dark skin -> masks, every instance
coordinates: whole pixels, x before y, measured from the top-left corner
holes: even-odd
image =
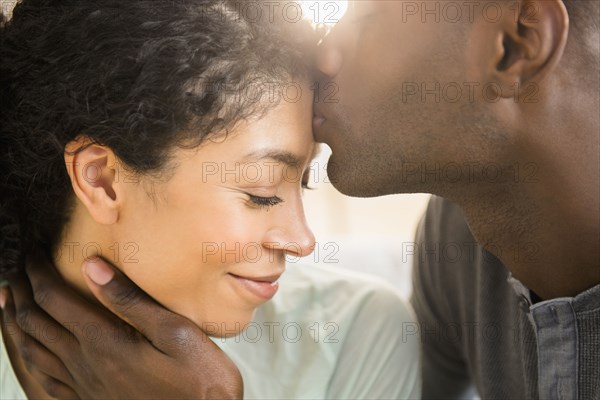
[[[11,282],[10,291],[4,289],[6,301],[2,314],[3,336],[17,376],[28,397],[44,399],[99,398],[130,399],[158,398],[171,399],[238,399],[243,397],[243,385],[241,377],[234,363],[192,322],[163,308],[115,268],[106,263],[102,264],[115,275],[109,282],[102,286],[95,283],[82,271],[89,288],[103,306],[86,301],[63,281],[52,265],[39,256],[27,262],[27,275]]]
[[[575,295],[600,283],[599,256],[600,185],[598,78],[593,62],[581,64],[579,60],[587,39],[580,37],[568,42],[569,17],[561,0],[498,2],[505,6],[501,19],[493,23],[484,18],[481,9],[455,23],[437,23],[431,17],[425,22],[402,9],[411,1],[353,1],[348,13],[322,44],[318,65],[325,83],[333,82],[338,90],[336,103],[317,102],[316,111],[327,120],[315,130],[316,140],[328,143],[334,150],[328,173],[337,190],[350,195],[368,197],[396,193],[428,192],[453,200],[463,208],[473,233],[482,245],[496,244],[496,250],[489,248],[519,280],[544,299]],[[28,370],[39,382],[46,382],[45,359],[61,359],[67,367],[74,364],[94,373],[122,397],[146,388],[147,376],[161,376],[163,366],[152,361],[140,365],[132,361],[143,344],[129,345],[114,341],[76,345],[61,344],[61,350],[32,352]],[[42,308],[57,319],[58,310],[70,308],[68,321],[87,321],[91,315],[103,314],[101,325],[130,331],[107,311],[91,308],[83,300],[68,296],[68,287],[54,292],[52,302],[35,303],[21,284],[12,288],[20,327],[31,324]],[[119,281],[112,286],[115,293],[135,292],[135,296],[111,296],[107,289],[91,288],[111,310],[126,309],[140,331],[147,332],[154,322],[143,315],[169,315],[161,306],[154,304],[130,282]],[[189,376],[187,367],[179,367],[174,376],[210,385],[218,372],[230,378],[226,388],[232,397],[241,396],[240,376],[218,350],[203,344],[194,358],[213,368],[195,368],[196,376]],[[460,179],[422,178],[417,169],[424,164],[430,169],[454,163],[461,165],[495,165],[502,173],[500,179],[486,179],[483,173],[465,174]],[[435,82],[460,84],[466,92],[457,102],[422,100],[420,94],[402,97],[424,82],[430,89]],[[168,329],[201,344],[202,334],[185,320],[170,314]],[[118,380],[119,372],[103,368],[101,356],[133,367],[124,369],[145,379]],[[84,376],[74,383],[81,393],[112,397]],[[31,342],[13,342],[12,347],[28,354]],[[191,365],[189,351],[178,359],[184,366]],[[534,102],[515,101],[515,92],[521,100],[536,92]],[[478,83],[472,99],[465,83]],[[159,359],[162,355],[158,350],[150,352],[149,359]],[[331,93],[331,88],[324,84],[322,99]],[[486,98],[481,89],[489,84],[490,91]],[[40,323],[57,324],[48,316]],[[186,396],[203,398],[206,392]],[[44,274],[51,275],[51,268],[43,268]],[[525,251],[533,257],[517,257]],[[194,387],[183,382],[178,388]],[[36,296],[38,290],[30,273]],[[39,281],[52,281],[46,276]]]
[[[581,30],[569,30],[570,18],[562,0],[477,2],[479,8],[461,10],[463,17],[455,20],[456,12],[427,15],[408,1],[354,1],[342,21],[336,25],[321,46],[318,67],[323,75],[321,100],[332,92],[331,83],[337,89],[335,102],[319,101],[314,112],[326,120],[315,129],[316,140],[328,143],[333,151],[328,171],[335,188],[348,195],[366,197],[400,193],[428,192],[446,198],[461,206],[476,240],[499,258],[518,280],[544,299],[576,295],[600,283],[600,192],[599,132],[598,55],[592,34],[576,36]],[[486,10],[502,8],[497,14],[485,14]]]

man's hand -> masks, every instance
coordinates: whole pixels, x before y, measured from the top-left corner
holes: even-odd
[[[83,272],[90,290],[107,309],[90,303],[65,284],[53,266],[43,261],[28,261],[26,270],[30,285],[25,277],[11,284],[11,289],[3,311],[3,326],[8,347],[13,347],[21,354],[30,375],[34,377],[51,396],[102,399],[230,399],[243,397],[242,377],[233,362],[191,321],[167,310],[151,298],[119,271],[100,259],[84,262]]]

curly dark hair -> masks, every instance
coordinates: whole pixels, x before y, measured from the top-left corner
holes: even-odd
[[[111,148],[128,169],[137,174],[159,173],[168,165],[171,152],[177,147],[198,145],[212,133],[225,131],[244,119],[263,113],[276,104],[258,100],[267,88],[264,84],[310,77],[311,54],[318,40],[308,22],[289,23],[266,13],[261,17],[253,9],[252,19],[244,13],[244,1],[220,0],[108,0],[94,1],[68,0],[22,0],[14,9],[12,18],[0,29],[0,280],[23,268],[25,254],[38,248],[50,254],[70,216],[74,195],[64,163],[65,145],[83,134],[94,142]],[[251,90],[252,96],[239,96]]]

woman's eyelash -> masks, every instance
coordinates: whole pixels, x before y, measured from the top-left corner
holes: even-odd
[[[268,208],[279,204],[283,202],[284,200],[276,196],[270,197],[261,197],[248,194],[252,203],[261,207],[265,207]]]

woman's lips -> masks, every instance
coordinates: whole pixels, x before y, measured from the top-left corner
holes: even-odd
[[[279,283],[277,281],[280,275],[277,275],[264,278],[248,278],[229,273],[229,275],[235,279],[235,281],[240,287],[254,295],[266,301],[271,299],[276,293],[279,287]]]

